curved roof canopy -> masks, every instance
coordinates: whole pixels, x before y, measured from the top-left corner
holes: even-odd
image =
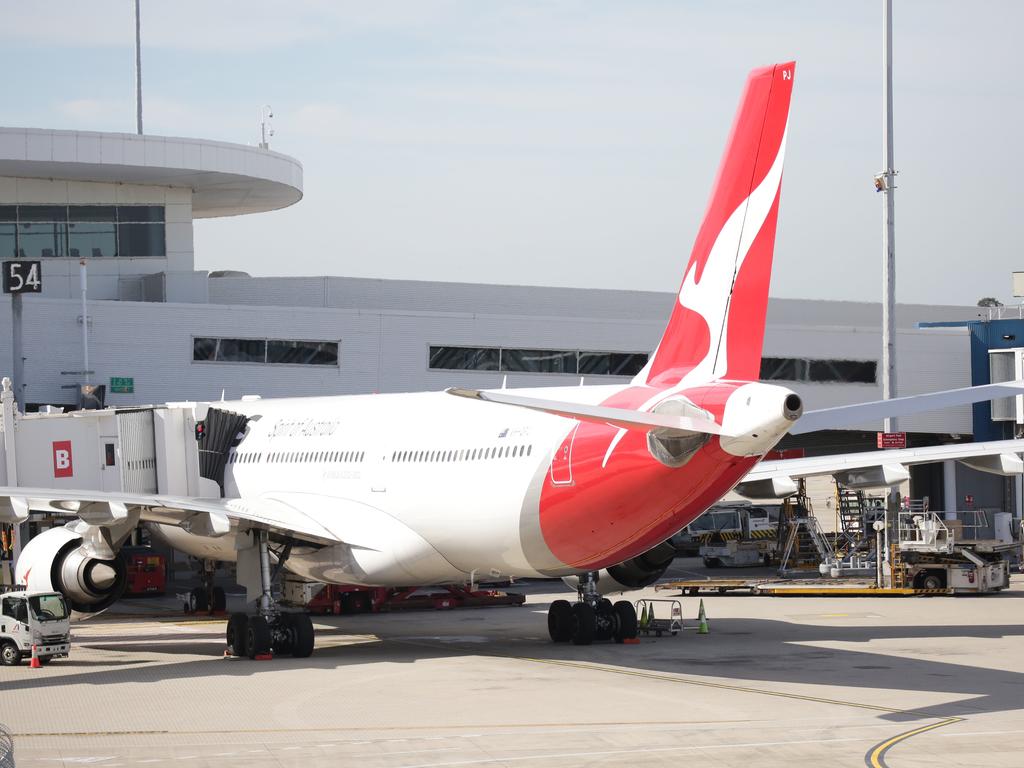
[[[192,206],[194,218],[227,216],[276,210],[294,204],[302,198],[303,169],[299,161],[283,154],[250,146],[206,140],[131,134],[0,127],[0,176],[180,187],[193,189]]]

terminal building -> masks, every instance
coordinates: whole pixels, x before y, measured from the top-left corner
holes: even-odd
[[[627,382],[657,343],[675,297],[669,293],[296,276],[251,277],[243,273],[196,271],[192,233],[193,219],[261,213],[295,204],[302,198],[302,166],[296,159],[262,148],[202,140],[110,133],[0,128],[0,259],[41,261],[42,292],[21,296],[21,339],[0,331],[0,374],[14,375],[17,401],[27,411],[46,406],[77,407],[84,376],[83,321],[87,327],[90,382],[105,386],[105,405],[117,407],[186,400],[438,390],[451,386],[494,388]],[[769,305],[762,378],[792,386],[810,409],[880,399],[880,306],[870,303],[772,299]],[[902,396],[989,382],[991,349],[1024,345],[1024,321],[990,319],[979,307],[900,305],[897,312],[898,388]],[[992,409],[988,403],[917,415],[899,420],[912,445],[1014,436],[1021,409],[1010,400]],[[933,508],[955,509],[965,496],[956,487],[970,487],[976,505],[1020,510],[1020,483],[949,464],[914,470],[912,494],[931,497]],[[874,449],[878,423],[856,429],[787,438],[783,447],[816,453]],[[0,299],[0,327],[10,328],[14,309],[10,295]],[[80,266],[85,264],[87,309],[83,319]]]

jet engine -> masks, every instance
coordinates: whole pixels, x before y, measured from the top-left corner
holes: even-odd
[[[16,565],[16,582],[31,591],[56,591],[62,593],[74,610],[83,613],[95,613],[105,609],[122,596],[126,585],[126,567],[122,558],[115,555],[113,559],[101,559],[87,553],[82,537],[66,527],[58,527],[46,531],[32,538],[24,548]]]
[[[614,566],[598,571],[597,580],[597,591],[603,595],[641,589],[652,584],[663,575],[677,554],[676,548],[667,541],[636,557]],[[578,588],[579,576],[563,577],[564,582],[573,589]]]

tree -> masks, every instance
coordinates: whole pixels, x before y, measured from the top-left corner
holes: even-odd
[[[979,307],[999,307],[1003,306],[1003,303],[997,299],[993,297],[985,297],[978,300],[977,305]]]

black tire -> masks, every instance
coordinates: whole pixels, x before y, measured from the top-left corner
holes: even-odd
[[[189,599],[189,608],[191,613],[200,613],[209,611],[209,605],[206,590],[201,588],[195,588],[190,592]]]
[[[44,666],[48,665],[53,658],[52,656],[38,656],[37,659],[40,665]]]
[[[216,585],[212,590],[212,596],[213,604],[212,608],[214,612],[224,612],[226,609],[226,595],[224,589]]]
[[[0,662],[5,666],[16,666],[20,664],[21,656],[19,649],[12,641],[5,641],[0,644]]]
[[[231,656],[240,657],[247,654],[247,634],[248,616],[243,613],[233,613],[229,619],[226,632],[227,650]]]
[[[928,590],[943,589],[946,585],[945,574],[938,571],[924,571],[918,578],[919,585],[918,588]]]
[[[708,568],[716,568],[721,567],[722,564],[720,558],[710,558],[704,557],[703,562],[704,566]]]
[[[571,604],[566,600],[557,600],[551,603],[548,613],[548,627],[551,640],[557,643],[568,642],[572,639],[573,631],[573,610]]]
[[[254,616],[249,618],[246,630],[246,654],[250,659],[254,659],[258,656],[270,653],[272,641],[270,628],[266,620],[261,616]]]
[[[572,643],[575,645],[591,645],[594,639],[596,628],[596,615],[594,610],[589,604],[580,602],[575,604],[572,609],[574,621],[573,624]]]
[[[294,638],[291,649],[291,655],[296,658],[307,658],[312,655],[315,644],[315,634],[312,622],[309,614],[304,613],[290,614],[291,627],[294,633]]]
[[[620,643],[625,642],[623,640],[636,638],[638,634],[638,621],[635,608],[629,601],[619,601],[614,604],[613,608],[617,621],[617,627],[614,637],[615,642]]]

